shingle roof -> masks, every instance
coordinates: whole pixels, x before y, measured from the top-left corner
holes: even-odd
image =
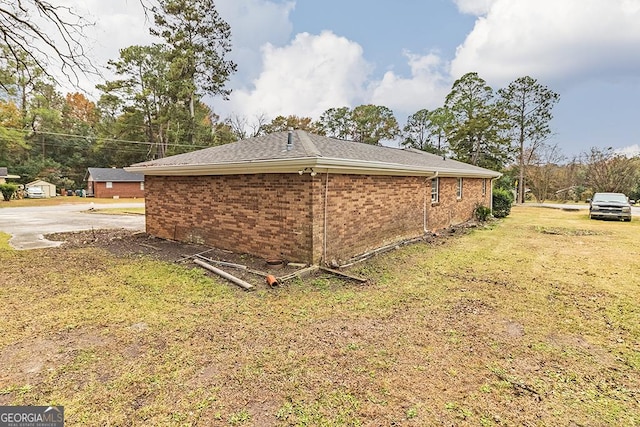
[[[357,166],[360,171],[370,170],[373,174],[377,170],[400,170],[410,173],[411,171],[423,173],[444,172],[475,176],[496,177],[499,173],[418,150],[387,147],[342,140],[321,136],[301,131],[292,131],[292,146],[287,150],[288,132],[284,131],[247,139],[228,144],[132,165],[126,169],[147,174],[158,174],[170,170],[176,173],[181,169],[197,169],[214,175],[232,164],[249,169],[259,164],[304,166],[326,168],[339,167],[343,169]]]
[[[21,177],[18,175],[14,175],[9,173],[7,167],[0,167],[0,178],[7,179],[17,179]]]
[[[90,177],[94,182],[144,182],[144,175],[137,173],[129,172],[121,168],[98,168],[90,167],[88,170]]]

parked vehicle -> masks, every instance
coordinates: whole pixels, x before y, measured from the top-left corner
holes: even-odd
[[[26,193],[25,193],[27,198],[45,198],[46,196],[42,188],[38,187],[29,187],[26,189]]]
[[[591,219],[615,219],[625,221],[631,221],[631,205],[627,196],[621,193],[595,193],[592,199],[589,200],[589,215]]]

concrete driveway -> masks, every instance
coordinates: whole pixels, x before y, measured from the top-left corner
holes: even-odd
[[[118,203],[102,204],[89,202],[85,204],[74,204],[54,206],[28,207],[6,207],[0,208],[0,231],[11,234],[10,245],[16,249],[33,249],[59,246],[62,242],[50,241],[44,238],[44,234],[63,232],[69,232],[96,229],[114,229],[121,228],[144,231],[145,227],[145,219],[143,215],[117,215],[92,213],[92,210],[119,208],[144,207],[144,203]]]

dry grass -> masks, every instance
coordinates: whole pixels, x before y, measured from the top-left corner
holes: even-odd
[[[510,217],[495,226],[445,240],[406,247],[358,266],[351,272],[375,278],[375,283],[363,287],[325,276],[248,294],[192,268],[134,257],[116,258],[98,249],[52,249],[24,252],[11,251],[3,242],[0,249],[4,275],[0,287],[0,318],[5,319],[0,340],[0,404],[63,404],[68,425],[269,426],[590,425],[640,425],[640,316],[638,283],[640,223],[590,221],[585,213],[517,206]]]
[[[91,213],[95,213],[111,215],[145,215],[145,210],[144,206],[139,208],[112,208],[96,209],[89,212]]]
[[[22,207],[45,206],[53,206],[65,204],[84,204],[92,202],[100,204],[131,203],[144,203],[144,198],[121,198],[117,199],[111,198],[86,198],[74,196],[59,196],[53,198],[31,199],[25,198],[25,199],[6,201],[0,199],[0,208],[11,207]]]

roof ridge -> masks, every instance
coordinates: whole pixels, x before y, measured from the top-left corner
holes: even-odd
[[[319,149],[315,145],[309,136],[306,132],[301,130],[297,130],[296,133],[305,152],[308,156],[323,157]]]

